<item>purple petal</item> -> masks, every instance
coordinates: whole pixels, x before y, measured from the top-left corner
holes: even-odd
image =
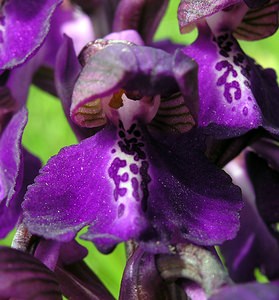
[[[254,194],[253,189],[245,171],[245,165],[239,165],[235,162],[231,162],[226,168],[229,173],[233,177],[234,183],[238,184],[242,189],[245,205],[241,213],[240,221],[241,223],[240,230],[237,236],[234,240],[225,242],[220,248],[225,258],[230,275],[235,282],[242,282],[255,280],[254,275],[255,268],[260,268],[263,273],[273,278],[279,274],[279,247],[278,242],[272,235],[260,216],[254,204]]]
[[[70,265],[78,262],[83,260],[88,254],[88,252],[87,248],[84,247],[74,240],[70,241],[72,242],[66,243],[62,243],[61,246],[61,250],[59,259],[63,266],[64,265]]]
[[[54,68],[55,65],[57,52],[62,44],[64,39],[63,35],[66,35],[72,39],[75,53],[78,54],[85,45],[89,42],[95,39],[95,36],[92,22],[89,17],[78,8],[74,5],[66,3],[58,7],[54,13],[51,22],[51,27],[48,35],[45,42],[44,47],[46,52],[44,62],[48,66]]]
[[[198,136],[189,133],[180,136],[176,139],[172,141],[172,146],[166,147],[160,144],[150,143],[156,148],[151,150],[153,154],[154,160],[151,167],[152,177],[157,179],[150,182],[150,198],[147,205],[147,214],[151,221],[155,231],[158,227],[159,240],[166,243],[175,243],[182,242],[186,239],[201,245],[212,245],[221,243],[225,240],[233,238],[238,230],[238,212],[242,206],[241,196],[238,188],[231,184],[231,179],[222,171],[218,169],[206,159],[199,145]],[[160,165],[160,168],[155,168],[156,165]],[[155,160],[160,157],[160,161]]]
[[[0,283],[1,281],[0,290],[1,298],[6,299],[22,299],[23,295],[25,300],[38,299],[47,299],[60,300],[62,298],[59,286],[54,274],[45,266],[41,262],[29,255],[11,248],[0,247]]]
[[[76,232],[84,226],[93,223],[95,231],[106,237],[114,243],[137,236],[139,231],[147,225],[140,210],[140,204],[132,200],[126,207],[116,201],[118,196],[114,182],[118,177],[114,174],[125,161],[118,158],[112,153],[117,141],[116,130],[106,128],[96,135],[83,141],[78,145],[65,148],[56,156],[52,158],[42,170],[40,176],[36,177],[35,184],[28,189],[23,205],[25,222],[30,231],[46,238],[57,239],[61,241],[69,241],[75,236]],[[120,195],[125,191],[119,190]]]
[[[133,29],[139,32],[143,39],[147,44],[151,42],[153,38],[155,32],[158,26],[160,21],[164,15],[169,1],[167,0],[144,0],[136,1],[124,0],[120,0],[115,14],[113,27],[113,31],[120,31],[129,29]]]
[[[161,98],[160,104],[157,113],[148,126],[149,126],[149,130],[153,136],[160,136],[169,134],[173,135],[174,134],[184,133],[190,131],[195,125],[195,121],[192,116],[189,110],[185,104],[185,100],[183,96],[179,93],[178,93],[165,98]]]
[[[93,299],[108,300],[112,300],[114,299],[106,288],[91,270],[87,267],[85,263],[81,262],[76,264],[68,266],[64,268],[57,266],[55,272],[57,276],[59,281],[59,285],[64,295],[71,299],[80,299],[89,300]]]
[[[5,200],[8,204],[17,190],[17,180],[19,185],[21,185],[22,175],[18,175],[23,171],[20,171],[21,157],[21,141],[23,130],[26,125],[27,121],[27,112],[24,108],[12,117],[9,123],[1,135],[0,144],[1,181],[1,201]]]
[[[82,128],[78,126],[71,120],[70,115],[71,98],[75,83],[81,70],[81,67],[76,56],[73,46],[73,41],[68,37],[66,35],[57,55],[56,65],[55,80],[57,92],[61,100],[64,111],[67,119],[71,127],[79,140],[83,139],[92,135],[96,132],[92,129]]]
[[[34,257],[35,257],[40,260],[43,264],[47,266],[49,269],[54,270],[58,260],[61,244],[59,242],[51,240],[47,240],[41,239],[35,250]]]
[[[168,295],[167,282],[163,280],[158,271],[157,268],[154,254],[146,253],[139,247],[129,259],[127,263],[125,268],[124,273],[122,280],[120,293],[119,298],[120,300],[133,299],[168,299]]]
[[[78,145],[65,148],[48,162],[27,192],[23,205],[24,213],[24,222],[32,233],[61,241],[70,241],[83,226],[91,224],[88,232],[83,237],[91,240],[104,252],[110,251],[118,242],[128,240],[133,238],[147,243],[147,247],[156,251],[160,248],[166,250],[170,243],[182,242],[188,239],[200,244],[212,245],[234,237],[238,228],[238,212],[242,206],[240,192],[227,175],[208,162],[197,144],[197,138],[191,135],[175,140],[171,147],[156,142],[143,130],[133,124],[126,132],[120,124],[117,134],[115,129],[105,128],[93,137],[83,141]]]
[[[230,137],[242,134],[252,129],[264,125],[270,132],[277,133],[278,127],[278,106],[275,102],[279,91],[275,76],[272,70],[264,70],[254,64],[254,62],[244,54],[233,37],[228,34],[224,34],[215,38],[204,28],[203,28],[199,35],[198,40],[192,45],[185,48],[185,53],[195,59],[199,66],[199,84],[200,106],[199,118],[201,127],[205,127],[208,132],[216,137]],[[206,55],[203,54],[206,47]],[[211,80],[208,79],[210,75]]]
[[[265,38],[270,36],[275,33],[278,28],[278,22],[279,4],[277,0],[267,1],[257,1],[251,0],[253,1],[244,1],[249,3],[251,6],[249,7],[256,7],[248,11],[239,25],[234,31],[234,36],[238,39],[247,40],[251,41],[252,40],[257,40]],[[260,9],[256,5],[263,5]],[[263,6],[264,2],[267,3]]]
[[[271,1],[267,0],[244,0],[244,1],[247,5],[248,6],[251,8],[258,8]]]
[[[1,202],[0,207],[0,237],[3,238],[9,232],[13,229],[16,224],[21,213],[21,204],[28,185],[32,183],[35,177],[38,173],[40,166],[41,168],[41,163],[38,158],[37,158],[24,149],[23,150],[23,160],[21,163],[19,172],[23,167],[23,180],[19,191],[15,193],[10,201],[9,205],[4,201]],[[20,181],[20,178],[17,178],[17,181]]]
[[[247,157],[247,166],[249,175],[252,183],[254,187],[256,198],[256,202],[259,213],[263,219],[268,225],[272,225],[279,222],[279,203],[278,199],[279,189],[279,173],[269,167],[267,162],[253,153],[249,153]]]
[[[10,121],[2,134],[0,141],[0,188],[1,186],[0,221],[1,226],[0,235],[2,238],[14,227],[19,217],[21,210],[20,206],[27,186],[32,182],[40,167],[40,161],[32,155],[25,151],[22,152],[21,143],[22,133],[27,121],[27,112],[25,108],[23,108],[17,113],[16,113]]]
[[[221,0],[213,1],[203,0],[199,1],[193,0],[181,0],[178,9],[178,19],[181,32],[185,32],[189,31],[187,26],[191,25],[196,22],[202,18],[209,16],[218,12],[232,5],[240,2],[240,0]]]
[[[174,54],[177,49],[181,49],[185,47],[185,45],[183,44],[179,44],[175,43],[168,39],[164,40],[162,40],[156,41],[152,43],[152,47],[158,48],[167,52],[171,54]]]
[[[141,170],[143,182],[132,185],[135,195],[140,191],[138,185],[142,187],[141,211],[145,213],[145,217],[150,225],[146,231],[142,225],[140,238],[148,251],[167,251],[167,245],[190,240],[201,245],[213,245],[234,237],[238,229],[238,212],[242,206],[240,193],[239,189],[231,184],[230,178],[207,161],[197,145],[198,141],[197,137],[184,135],[171,143],[178,146],[169,147],[153,140],[150,140],[145,135],[147,159],[146,168]],[[98,229],[93,225],[83,237],[93,241],[101,248],[107,243],[104,238],[99,236]]]
[[[49,30],[50,24],[50,19],[57,5],[61,3],[61,0],[54,0],[34,1],[30,0],[26,1],[16,0],[10,0],[1,5],[1,10],[0,53],[0,69],[9,69],[23,63],[43,42]]]
[[[279,296],[279,285],[274,283],[265,284],[255,283],[251,283],[239,285],[234,285],[229,287],[225,287],[222,289],[215,295],[209,298],[209,300],[236,300],[234,299],[243,300],[277,300]]]
[[[259,156],[263,158],[268,162],[269,166],[279,172],[279,148],[277,142],[274,140],[269,139],[265,138],[262,138],[251,145],[251,146],[256,152]]]

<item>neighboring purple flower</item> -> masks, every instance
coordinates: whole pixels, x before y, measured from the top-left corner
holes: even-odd
[[[76,54],[78,54],[83,47],[89,42],[95,38],[95,33],[91,19],[76,6],[68,1],[64,1],[62,5],[57,8],[52,17],[51,27],[44,44],[35,56],[35,58],[38,62],[34,72],[33,83],[50,93],[51,93],[57,96],[57,91],[54,82],[54,70],[58,51],[63,42],[64,34],[68,35],[73,41]]]
[[[263,284],[255,282],[250,283],[242,284],[237,285],[226,286],[221,289],[216,294],[209,298],[209,300],[233,300],[237,299],[242,300],[277,300],[279,296],[279,282],[272,282],[267,284]]]
[[[19,0],[0,1],[0,70],[10,69],[25,62],[42,44],[49,30],[51,17],[55,9],[63,0],[30,1],[32,0],[23,1]]]
[[[25,223],[31,232],[47,238],[63,241],[70,241],[83,226],[90,225],[89,230],[83,237],[93,241],[101,251],[108,252],[119,242],[134,239],[143,242],[150,251],[169,251],[168,246],[188,239],[199,244],[212,245],[234,237],[238,227],[238,212],[242,206],[239,189],[231,183],[230,178],[206,159],[204,155],[203,137],[195,131],[187,132],[194,126],[194,121],[185,104],[185,99],[196,96],[192,93],[195,83],[196,65],[178,51],[174,56],[157,49],[123,43],[112,43],[96,53],[88,60],[79,77],[73,94],[72,113],[74,120],[81,125],[99,125],[96,115],[101,119],[101,124],[108,124],[100,132],[76,145],[65,148],[48,162],[27,192],[23,206]],[[103,110],[102,114],[98,115],[100,102]],[[181,95],[179,89],[180,85],[184,88]]]
[[[13,249],[4,247],[0,247],[0,282],[1,280],[0,290],[1,298],[8,299],[21,299],[23,294],[25,299],[47,299],[60,300],[62,297],[58,281],[53,273],[45,266],[41,262],[29,255],[20,251]]]
[[[238,184],[242,189],[243,197],[245,201],[245,206],[241,213],[240,221],[241,225],[240,230],[237,236],[234,240],[225,242],[220,248],[225,258],[230,275],[234,281],[239,282],[255,281],[254,272],[257,267],[270,279],[279,279],[279,244],[272,226],[279,221],[277,197],[279,186],[279,176],[277,172],[270,169],[265,161],[253,153],[249,153],[247,159],[247,166],[243,159],[243,155],[232,162],[226,167],[227,172],[232,176],[234,183]],[[247,167],[250,174],[247,173]],[[251,178],[253,185],[251,185]]]
[[[181,32],[187,32],[189,31],[198,24],[204,22],[205,18],[214,33],[226,32],[229,31],[234,34],[236,38],[247,40],[257,40],[265,38],[275,33],[278,27],[278,21],[279,5],[276,0],[268,1],[264,0],[254,1],[232,0],[204,1],[181,0],[178,10],[178,19]]]
[[[200,27],[198,39],[191,45],[184,48],[184,53],[196,60],[199,66],[199,92],[200,100],[199,121],[198,125],[206,130],[206,132],[216,137],[225,138],[241,135],[252,129],[262,126],[273,133],[278,134],[279,123],[278,119],[279,109],[277,98],[279,97],[279,89],[276,80],[276,73],[271,69],[263,69],[259,66],[249,57],[244,54],[237,42],[230,33],[224,33],[214,37],[207,25]]]
[[[113,31],[117,32],[130,29],[137,30],[146,44],[150,44],[152,41],[155,32],[165,12],[168,5],[169,0],[144,0],[136,1],[124,0],[120,0],[116,10],[114,18]]]
[[[27,114],[26,109],[23,108],[16,113],[15,113],[3,130],[0,137],[0,226],[0,238],[5,237],[15,226],[21,214],[21,203],[23,199],[23,195],[25,194],[27,185],[31,184],[35,176],[36,176],[41,165],[39,160],[22,148],[21,143],[22,133],[27,121]]]

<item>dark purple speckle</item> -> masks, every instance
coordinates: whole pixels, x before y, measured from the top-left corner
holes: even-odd
[[[139,169],[137,165],[138,164],[131,164],[130,167],[131,172],[134,174],[138,174],[139,173]]]
[[[243,109],[243,115],[246,116],[248,115],[248,108],[245,106]]]
[[[123,216],[125,209],[125,205],[121,203],[118,207],[118,218],[121,218]]]

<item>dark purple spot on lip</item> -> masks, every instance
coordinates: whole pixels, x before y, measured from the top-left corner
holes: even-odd
[[[124,131],[119,131],[118,135],[119,135],[120,138],[124,138],[125,136],[125,135]]]
[[[123,216],[125,209],[125,205],[121,203],[118,207],[118,218],[121,218]]]
[[[0,11],[0,23],[2,26],[5,26],[5,17],[3,14],[2,16]],[[0,7],[0,9],[1,9],[1,8]]]
[[[113,155],[116,151],[116,149],[112,149],[111,152]]]
[[[139,188],[139,183],[137,179],[138,178],[133,177],[131,181],[133,190],[132,195],[135,199],[136,201],[140,201],[140,198],[138,190]]]
[[[139,173],[139,169],[137,165],[135,164],[131,164],[130,167],[131,172],[134,174],[138,174]]]
[[[121,181],[123,182],[127,182],[129,178],[129,176],[127,172],[125,172],[121,177]]]
[[[136,137],[140,137],[141,135],[140,131],[139,130],[135,130],[134,133],[134,134]]]
[[[232,103],[233,99],[238,100],[242,99],[241,98],[241,91],[239,83],[237,81],[233,81],[229,83],[226,83],[225,85],[224,96],[226,99],[228,103]],[[232,88],[234,91],[233,95],[232,93]]]
[[[123,196],[124,191],[121,191],[124,189],[120,189],[121,176],[119,175],[118,174],[119,170],[127,165],[127,164],[126,160],[122,160],[117,157],[116,157],[111,164],[111,165],[108,170],[108,174],[110,178],[112,178],[113,181],[115,186],[114,193],[114,197],[117,202],[119,196]],[[125,192],[126,194],[126,190],[125,188]]]
[[[126,192],[127,194],[127,189],[125,188],[119,188],[118,191],[119,196],[121,196],[121,197],[125,196]]]
[[[248,108],[245,106],[243,109],[243,115],[246,116],[248,115]]]
[[[4,32],[0,30],[0,43],[4,43],[3,33]]]

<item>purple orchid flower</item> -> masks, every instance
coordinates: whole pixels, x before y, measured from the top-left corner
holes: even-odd
[[[268,1],[264,0],[256,1],[248,1],[238,0],[230,1],[226,0],[214,1],[200,1],[198,2],[190,0],[181,0],[178,10],[178,19],[181,32],[187,32],[205,19],[208,23],[214,33],[226,32],[229,31],[233,33],[236,38],[246,40],[257,40],[265,38],[275,33],[278,28],[278,21],[279,5],[276,0]]]
[[[95,38],[95,33],[92,21],[87,14],[83,13],[79,7],[67,1],[64,0],[62,4],[57,8],[52,17],[50,30],[43,45],[34,58],[38,61],[37,65],[33,72],[35,73],[32,79],[33,83],[42,89],[56,96],[57,96],[57,91],[54,82],[54,70],[58,51],[63,41],[63,36],[65,34],[72,38],[76,54],[78,54],[83,47],[89,42]]]
[[[70,241],[83,226],[90,225],[89,230],[82,237],[93,241],[101,251],[108,252],[119,242],[134,239],[143,243],[149,251],[169,251],[169,245],[188,240],[201,244],[212,245],[234,237],[238,227],[238,212],[242,206],[239,189],[231,183],[230,178],[207,160],[204,155],[203,137],[194,131],[187,132],[193,127],[194,120],[185,105],[185,100],[195,96],[191,84],[195,85],[196,65],[179,52],[173,56],[161,50],[123,43],[112,43],[96,53],[89,59],[80,74],[74,89],[71,111],[74,122],[84,126],[106,125],[101,131],[77,145],[65,148],[48,162],[27,192],[23,206],[24,214],[24,221],[30,232],[44,237],[61,241]],[[104,113],[100,113],[99,107],[100,103]],[[64,78],[69,76],[61,70]],[[179,86],[184,87],[181,92]]]
[[[37,174],[40,167],[40,163],[39,160],[22,148],[21,143],[22,134],[27,121],[27,112],[25,108],[18,110],[17,106],[9,91],[6,87],[1,87],[1,122],[0,145],[0,225],[0,238],[5,237],[15,226],[21,214],[21,203],[26,190],[27,185],[29,185]]]
[[[272,226],[279,220],[278,214],[277,193],[279,185],[279,179],[277,171],[271,170],[268,166],[264,159],[260,158],[254,153],[248,153],[246,166],[242,156],[229,164],[226,168],[233,178],[234,182],[242,188],[243,197],[246,203],[244,208],[241,213],[241,227],[236,239],[224,243],[221,247],[222,252],[225,258],[228,269],[233,280],[237,282],[245,282],[255,280],[254,275],[255,268],[259,268],[269,279],[279,279],[279,258],[278,260],[279,246],[278,238]]]
[[[278,106],[276,100],[279,95],[279,90],[276,80],[276,73],[271,69],[263,69],[259,66],[250,58],[244,54],[237,42],[230,33],[225,33],[215,37],[205,23],[200,29],[198,39],[191,45],[183,49],[184,53],[195,59],[199,66],[199,92],[200,100],[199,123],[198,125],[206,130],[206,132],[218,138],[227,138],[241,135],[253,129],[261,126],[274,134],[278,134]],[[204,55],[204,49],[206,49],[206,55]]]
[[[34,1],[9,0],[0,2],[0,48],[0,70],[10,69],[25,62],[42,44],[49,30],[51,17],[55,9],[62,1],[60,0]]]

